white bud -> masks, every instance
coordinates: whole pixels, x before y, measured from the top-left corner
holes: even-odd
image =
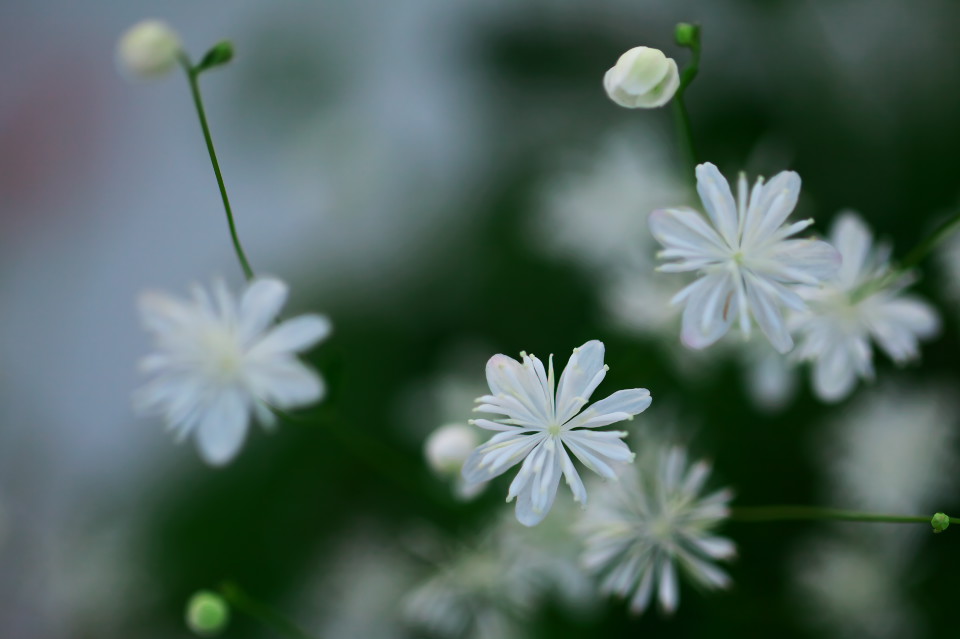
[[[467,458],[479,444],[479,438],[475,429],[461,423],[453,423],[439,427],[430,434],[425,442],[424,453],[429,466],[437,473],[447,475],[453,475],[459,472]]]
[[[609,97],[620,106],[631,108],[653,108],[663,106],[673,97],[680,85],[679,72],[675,61],[667,57],[659,50],[642,46],[633,48],[621,55],[615,66],[608,70],[604,77],[604,87]]]
[[[133,75],[143,77],[155,77],[165,74],[176,65],[181,48],[180,38],[165,22],[154,19],[146,19],[130,27],[119,40],[117,48],[117,60],[121,69]]]

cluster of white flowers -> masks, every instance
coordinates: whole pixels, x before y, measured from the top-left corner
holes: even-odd
[[[851,392],[857,377],[873,377],[871,338],[899,365],[918,356],[918,341],[936,335],[940,324],[934,308],[914,296],[901,294],[910,277],[890,278],[889,250],[873,250],[870,232],[856,214],[844,213],[834,225],[830,243],[815,239],[789,239],[813,223],[812,219],[786,223],[799,198],[800,178],[795,172],[783,171],[766,183],[760,177],[750,191],[745,176],[739,176],[736,200],[728,183],[713,164],[707,163],[697,166],[697,186],[707,217],[686,208],[658,209],[649,218],[652,233],[665,249],[658,254],[667,261],[658,269],[664,272],[698,272],[699,278],[676,294],[671,303],[684,306],[681,339],[690,348],[701,349],[713,344],[729,331],[735,319],[745,338],[750,336],[753,321],[780,354],[792,351],[795,337],[801,341],[792,358],[813,362],[815,392],[826,401],[840,400]]]
[[[903,292],[912,279],[890,266],[888,248],[874,248],[871,232],[857,215],[845,212],[835,221],[829,241],[795,237],[814,220],[788,221],[800,198],[800,176],[789,170],[750,185],[742,173],[734,190],[715,165],[706,162],[695,167],[697,189],[705,214],[686,207],[657,208],[634,236],[616,225],[596,242],[583,242],[583,229],[593,231],[591,179],[552,199],[552,210],[576,222],[558,244],[594,246],[582,258],[606,276],[630,266],[653,266],[649,255],[631,249],[624,238],[645,237],[662,245],[660,272],[685,274],[682,286],[667,303],[661,279],[613,279],[610,296],[641,288],[630,313],[658,325],[669,325],[680,308],[680,340],[691,349],[702,350],[720,341],[735,324],[746,339],[758,328],[768,342],[749,352],[764,400],[781,404],[792,389],[792,362],[811,362],[814,392],[826,402],[849,396],[859,378],[873,378],[873,342],[899,365],[918,357],[920,340],[933,337],[940,327],[937,313],[927,302]],[[706,589],[728,588],[731,579],[716,563],[734,558],[735,544],[714,532],[730,514],[730,489],[703,494],[711,469],[705,461],[691,463],[682,447],[651,448],[639,464],[625,440],[628,432],[599,429],[634,418],[651,406],[651,392],[643,388],[622,389],[591,405],[589,400],[607,374],[604,343],[593,339],[574,349],[558,380],[552,363],[523,352],[519,360],[497,353],[486,364],[487,393],[476,399],[476,411],[494,416],[470,420],[471,425],[496,433],[482,443],[476,430],[460,422],[440,426],[424,442],[424,459],[438,476],[456,479],[460,497],[473,497],[490,481],[520,464],[507,492],[507,501],[516,500],[515,519],[528,528],[540,524],[552,510],[562,476],[584,513],[576,531],[584,547],[580,560],[587,572],[600,576],[600,590],[629,600],[630,610],[641,614],[655,597],[664,611],[673,612],[679,604],[679,572]],[[136,406],[143,414],[160,415],[179,440],[194,436],[202,458],[210,465],[225,465],[238,454],[253,418],[269,429],[276,421],[276,412],[310,405],[325,395],[321,377],[297,357],[330,335],[331,323],[325,316],[309,314],[277,322],[289,290],[279,279],[255,277],[236,298],[222,281],[215,281],[211,292],[195,285],[189,300],[148,292],[139,300],[143,325],[154,339],[155,352],[141,360],[141,369],[154,377],[136,395]],[[404,598],[405,617],[413,625],[443,636],[507,637],[523,635],[516,623],[553,581],[582,593],[581,573],[536,545],[500,531],[474,547],[457,553]],[[948,485],[916,469],[916,458],[948,460],[935,454],[947,439],[928,414],[926,437],[901,439],[901,431],[872,424],[899,409],[895,404],[869,420],[883,445],[862,444],[863,432],[851,429],[859,453],[846,453],[838,482],[857,498],[881,484],[888,495],[922,483],[891,508],[920,503],[928,487]],[[681,87],[676,63],[656,49],[638,47],[624,53],[603,79],[612,100],[630,109],[664,106]],[[132,28],[120,41],[117,59],[131,73],[155,76],[172,68],[182,54],[179,37],[161,22],[147,21]],[[588,491],[573,458],[607,482],[588,509]],[[643,168],[616,162],[621,172],[601,172],[627,184]],[[877,447],[896,452],[888,464],[877,465]],[[665,180],[653,198],[682,189]],[[625,206],[624,225],[645,220]],[[886,472],[890,484],[874,481]],[[587,191],[583,202],[571,195]]]

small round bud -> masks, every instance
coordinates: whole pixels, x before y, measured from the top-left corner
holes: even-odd
[[[940,533],[947,529],[950,524],[950,517],[943,513],[937,513],[931,518],[931,523],[934,533]]]
[[[452,423],[440,427],[433,431],[425,441],[424,452],[428,464],[435,472],[445,475],[452,475],[459,472],[467,458],[479,444],[479,439],[475,429],[461,423]]]
[[[698,43],[700,26],[688,23],[679,23],[675,29],[675,39],[678,45],[686,47],[691,47]]]
[[[203,590],[195,593],[189,600],[186,610],[186,624],[191,631],[200,636],[207,637],[217,635],[225,629],[229,620],[229,608],[225,600],[219,595],[210,591]]]
[[[666,57],[660,50],[644,47],[635,47],[621,55],[615,66],[608,70],[604,77],[604,87],[609,97],[619,105],[628,108],[653,108],[663,106],[673,97],[680,85],[679,73],[675,60]]]
[[[155,77],[165,74],[176,65],[181,46],[179,37],[164,21],[149,19],[140,22],[129,28],[119,40],[117,48],[117,58],[120,68],[133,75],[143,77]]]

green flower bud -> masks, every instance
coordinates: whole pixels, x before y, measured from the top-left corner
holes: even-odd
[[[226,64],[233,58],[234,52],[232,42],[224,40],[217,43],[207,52],[197,67],[198,72]]]
[[[933,533],[940,533],[947,529],[950,523],[950,517],[941,512],[934,515],[931,520],[931,524],[933,528]]]
[[[692,47],[699,43],[700,31],[699,25],[687,23],[680,23],[676,26],[675,33],[675,39],[678,45],[686,47]]]
[[[190,599],[187,605],[185,617],[188,628],[195,634],[205,637],[215,636],[224,630],[228,623],[230,614],[228,604],[219,594],[204,589],[195,593]]]

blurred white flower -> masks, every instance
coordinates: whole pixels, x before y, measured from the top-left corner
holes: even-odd
[[[146,19],[132,26],[121,36],[117,46],[117,61],[121,69],[136,76],[145,77],[160,76],[170,71],[177,63],[181,50],[181,43],[178,35],[164,21],[153,19]]]
[[[781,172],[766,183],[759,177],[749,196],[746,177],[741,174],[738,184],[738,196],[735,202],[728,183],[712,163],[697,166],[697,187],[709,220],[693,210],[677,208],[653,211],[649,219],[651,233],[665,248],[658,256],[671,261],[658,268],[666,272],[698,272],[702,275],[674,297],[671,303],[684,305],[681,338],[684,344],[695,349],[706,348],[727,333],[735,317],[739,319],[740,330],[748,337],[751,329],[751,315],[776,349],[782,353],[789,351],[794,344],[781,311],[783,305],[802,311],[805,304],[793,288],[798,284],[817,285],[835,273],[840,263],[840,256],[829,244],[813,239],[787,240],[814,222],[810,219],[786,225],[785,220],[793,210],[800,192],[800,177],[792,171]]]
[[[957,440],[954,427],[958,416],[951,389],[944,388],[911,389],[901,384],[891,384],[879,388],[861,399],[830,429],[822,446],[830,478],[827,484],[838,505],[884,512],[931,515],[943,505],[945,499],[951,499],[956,487],[955,472],[959,460],[955,451]]]
[[[802,619],[821,632],[832,630],[831,636],[852,637],[860,639],[880,639],[927,636],[920,626],[922,620],[910,606],[906,596],[902,564],[891,557],[890,551],[859,536],[852,540],[825,540],[812,542],[796,556],[794,563],[795,595],[790,599],[798,607]]]
[[[466,459],[480,443],[476,431],[465,424],[451,423],[438,428],[429,435],[424,445],[424,454],[432,470],[440,474],[459,473]]]
[[[703,461],[688,465],[686,452],[682,448],[674,447],[652,458],[657,467],[623,468],[620,484],[615,489],[605,492],[587,510],[577,530],[583,535],[585,547],[582,562],[589,571],[603,575],[601,590],[630,599],[630,610],[639,614],[647,608],[656,585],[660,605],[667,612],[674,612],[679,602],[677,566],[688,576],[705,588],[726,588],[731,579],[712,561],[733,558],[736,548],[729,539],[713,535],[712,530],[729,515],[728,503],[733,495],[727,488],[700,497],[711,467]]]
[[[801,289],[800,293],[807,303],[807,309],[792,316],[789,323],[792,331],[798,335],[799,345],[796,353],[799,358],[813,362],[813,389],[823,401],[838,401],[851,393],[858,377],[873,379],[871,338],[899,365],[919,356],[918,340],[935,336],[939,329],[939,318],[933,307],[918,297],[902,294],[902,289],[910,283],[907,277],[883,287],[864,293],[860,291],[890,273],[889,247],[874,248],[870,231],[857,213],[845,212],[833,223],[830,242],[840,251],[843,261],[836,276],[821,286]]]
[[[466,424],[458,423],[451,423],[442,426],[433,431],[424,442],[424,455],[430,468],[440,476],[453,478],[455,482],[454,492],[462,499],[469,499],[480,493],[485,487],[486,483],[469,484],[464,480],[461,471],[466,460],[481,442],[476,430]]]
[[[533,219],[534,246],[545,250],[558,258],[569,260],[591,269],[603,271],[636,261],[653,271],[655,244],[645,220],[650,211],[685,199],[687,191],[684,183],[672,169],[667,142],[659,131],[632,126],[611,131],[595,150],[567,161],[564,169],[543,182],[537,198],[537,214]],[[643,280],[651,279],[645,272]]]
[[[519,638],[524,636],[522,620],[531,613],[539,596],[541,585],[525,554],[516,552],[516,548],[504,547],[496,536],[490,536],[474,548],[464,547],[437,566],[435,572],[407,595],[402,604],[403,615],[410,624],[437,636],[454,638],[497,639]]]
[[[550,517],[544,525],[533,529],[519,526],[513,518],[501,518],[476,544],[436,549],[429,561],[434,564],[434,571],[406,597],[402,604],[404,615],[411,624],[436,636],[453,638],[500,639],[527,637],[529,633],[528,619],[542,601],[555,596],[568,609],[583,611],[595,602],[595,594],[589,577],[579,569],[576,559],[576,540],[569,532],[570,512],[559,512]]]
[[[645,388],[618,391],[581,412],[606,374],[603,343],[593,340],[574,350],[555,389],[552,355],[547,371],[537,357],[523,353],[521,363],[505,355],[494,355],[487,363],[486,374],[491,393],[476,399],[479,405],[475,410],[503,416],[495,420],[477,419],[470,422],[482,428],[500,432],[474,451],[464,465],[463,476],[469,484],[491,480],[523,460],[523,465],[509,488],[508,501],[517,498],[516,513],[518,521],[529,526],[538,524],[551,508],[562,473],[577,502],[586,505],[587,494],[579,475],[567,453],[566,447],[588,468],[608,479],[615,479],[616,475],[610,464],[632,462],[635,456],[621,439],[628,434],[622,431],[597,431],[593,429],[633,418],[651,404],[650,393]]]
[[[628,108],[653,108],[663,106],[673,97],[680,85],[680,80],[676,62],[657,49],[640,46],[631,49],[620,56],[616,64],[606,72],[603,82],[606,91],[611,100],[621,106]]]
[[[295,355],[310,348],[327,336],[331,329],[329,319],[319,315],[304,315],[273,325],[287,297],[287,285],[277,279],[257,278],[247,285],[238,302],[219,279],[213,285],[213,300],[201,286],[193,286],[191,300],[182,300],[157,292],[142,294],[139,303],[144,328],[153,334],[156,352],[140,360],[140,370],[156,376],[136,393],[135,404],[142,413],[162,415],[180,441],[195,431],[200,454],[210,465],[224,465],[236,455],[246,435],[252,411],[264,426],[272,426],[276,419],[269,408],[289,409],[309,404],[322,398],[324,387],[318,375],[299,361]]]

